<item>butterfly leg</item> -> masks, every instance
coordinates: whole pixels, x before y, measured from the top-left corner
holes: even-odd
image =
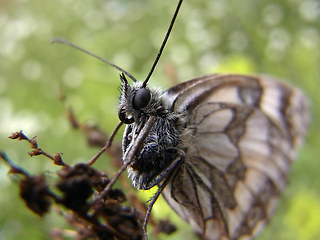
[[[153,206],[164,189],[167,185],[171,179],[171,175],[172,177],[176,171],[181,163],[183,159],[181,156],[179,156],[169,165],[167,169],[160,174],[154,181],[156,181],[160,179],[164,179],[160,185],[159,186],[157,191],[153,196],[149,203],[145,217],[143,225],[144,240],[148,240],[147,231],[147,225]]]

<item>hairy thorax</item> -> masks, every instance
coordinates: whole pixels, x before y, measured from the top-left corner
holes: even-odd
[[[177,147],[181,141],[179,136],[180,134],[177,125],[178,119],[176,118],[171,119],[158,117],[150,132],[144,141],[142,148],[129,169],[129,173],[135,187],[139,189],[148,189],[159,183],[163,179],[160,175],[181,153],[180,147]],[[127,126],[125,131],[123,143],[123,151],[125,152],[131,142],[132,137],[136,131],[139,131],[139,126],[135,123]]]

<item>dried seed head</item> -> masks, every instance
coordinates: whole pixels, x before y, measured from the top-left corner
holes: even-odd
[[[60,166],[65,166],[66,165],[63,161],[60,153],[56,153],[53,158],[54,158],[54,164]]]
[[[29,141],[31,145],[31,148],[36,149],[38,148],[38,145],[36,140],[36,136],[35,136],[30,140]]]
[[[15,132],[11,134],[12,135],[8,137],[11,139],[18,139],[19,141],[22,140],[27,140],[29,141],[28,137],[23,134],[22,130],[18,131],[20,132]]]
[[[37,156],[37,155],[41,155],[42,153],[43,152],[39,149],[36,149],[28,153],[30,157]]]
[[[42,216],[46,213],[47,213],[51,205],[51,203],[49,199],[51,195],[44,176],[40,175],[41,176],[35,176],[27,177],[20,182],[20,195],[21,197],[25,202],[29,209],[30,209],[35,213],[41,216]]]

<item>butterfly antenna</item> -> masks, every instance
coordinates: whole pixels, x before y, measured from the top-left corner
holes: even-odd
[[[132,75],[120,67],[111,62],[110,61],[95,54],[65,39],[57,38],[55,38],[51,40],[51,43],[57,43],[67,45],[71,47],[87,54],[102,61],[115,68],[121,72],[126,75],[135,82],[137,81]]]
[[[157,56],[151,68],[149,73],[143,83],[143,87],[146,87],[147,84],[158,62],[160,58],[164,48],[170,35],[172,29],[177,16],[181,5],[183,1],[184,0],[179,0],[179,2],[172,19],[169,26],[168,30],[163,41]]]

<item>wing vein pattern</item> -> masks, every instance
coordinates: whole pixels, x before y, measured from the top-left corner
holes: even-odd
[[[286,184],[286,177],[296,154],[297,148],[303,140],[308,124],[308,105],[303,94],[298,90],[282,82],[276,81],[269,77],[255,77],[239,75],[211,75],[185,82],[170,89],[165,93],[169,105],[172,111],[183,113],[188,117],[186,124],[181,136],[181,147],[184,151],[184,160],[164,191],[163,195],[171,207],[184,219],[189,222],[202,239],[251,239],[255,237],[270,218],[274,210],[280,195]]]

